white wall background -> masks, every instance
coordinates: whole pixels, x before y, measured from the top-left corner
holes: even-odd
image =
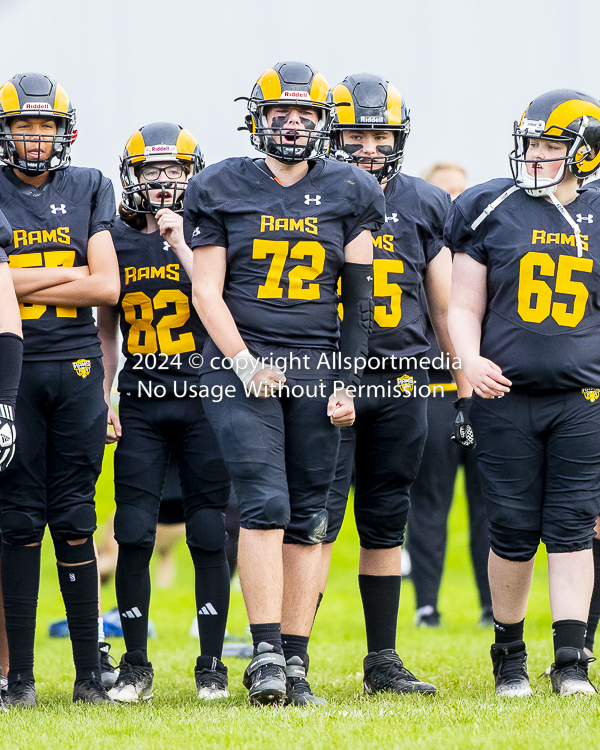
[[[79,137],[72,153],[74,164],[98,167],[118,184],[118,158],[130,133],[142,125],[155,120],[172,120],[190,129],[199,141],[209,164],[232,155],[253,154],[247,134],[235,131],[245,115],[245,103],[232,103],[235,96],[248,95],[261,72],[282,59],[303,60],[320,69],[332,86],[348,74],[365,71],[385,76],[401,90],[411,111],[412,132],[408,141],[405,172],[418,175],[437,159],[455,160],[466,166],[471,184],[508,174],[507,152],[512,148],[512,127],[532,98],[552,88],[571,87],[600,97],[600,74],[593,42],[598,0],[546,0],[544,4],[482,0],[390,0],[372,3],[356,0],[253,0],[0,0],[0,83],[19,72],[40,71],[61,81],[77,110]]]

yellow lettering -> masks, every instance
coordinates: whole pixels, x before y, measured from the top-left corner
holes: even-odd
[[[588,237],[587,233],[586,235],[581,234],[580,237],[582,241],[582,250],[584,251],[588,251],[589,249],[588,241]]]
[[[137,269],[134,267],[127,267],[124,269],[125,279],[125,285],[127,285],[131,282],[135,282],[137,279]]]
[[[289,223],[287,218],[278,218],[275,222],[275,231],[282,230],[287,232],[288,228]]]
[[[292,218],[291,220],[290,218],[290,231],[304,231],[304,220],[302,219],[296,220]]]
[[[566,235],[565,233],[561,233],[560,243],[564,245],[567,244],[573,246],[575,245],[575,236],[573,235]]]
[[[377,236],[379,237],[372,237],[372,239],[374,247],[376,247],[380,249],[382,249],[382,236]]]
[[[165,277],[165,267],[155,268],[157,267],[152,267],[151,270],[151,277],[152,279],[156,278],[160,278],[164,279]]]
[[[41,230],[35,230],[28,233],[28,244],[41,243],[42,241],[42,234]]]
[[[318,217],[308,217],[304,219],[305,231],[311,234],[318,235],[318,228],[317,224],[318,220]]]
[[[69,227],[59,227],[57,230],[58,242],[64,244],[71,244],[71,240],[69,235],[70,229]]]
[[[167,278],[177,281],[179,280],[179,264],[170,264],[166,267],[167,269],[166,274]]]
[[[261,215],[261,223],[260,232],[264,232],[268,229],[272,231],[274,227],[274,217],[266,215]]]
[[[42,233],[42,240],[44,243],[53,242],[57,243],[57,237],[56,230],[54,230],[48,231],[44,229]]]
[[[138,280],[145,279],[149,279],[149,267],[143,267],[138,270]]]
[[[384,249],[390,252],[394,252],[394,248],[393,241],[394,238],[393,235],[383,235],[383,249]]]
[[[560,240],[560,234],[558,233],[548,233],[546,236],[546,244],[558,244]]]
[[[24,230],[14,230],[13,232],[15,249],[17,249],[19,246],[21,244],[25,246],[27,245],[27,232]]]
[[[546,244],[546,234],[545,230],[533,230],[532,243],[535,245],[538,241],[542,244]]]

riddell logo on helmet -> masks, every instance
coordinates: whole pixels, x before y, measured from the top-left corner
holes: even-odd
[[[24,104],[22,109],[27,110],[52,110],[51,106],[47,103],[37,102],[28,102]]]
[[[384,122],[384,118],[381,116],[361,116],[359,119],[360,122],[371,123],[380,122]]]
[[[302,91],[283,91],[280,98],[287,99],[285,98],[302,99],[310,99],[308,92]]]
[[[145,149],[145,155],[152,154],[163,153],[174,154],[178,152],[176,146],[170,145],[160,145],[147,146]]]

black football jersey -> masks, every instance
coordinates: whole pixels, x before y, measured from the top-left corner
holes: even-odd
[[[1,210],[0,213],[0,262],[8,262],[8,257],[6,254],[5,249],[9,246],[12,241],[12,231],[8,222]]]
[[[369,342],[369,357],[378,357],[383,369],[391,368],[391,362],[384,362],[383,357],[413,357],[427,352],[430,346],[426,336],[427,321],[425,313],[426,307],[423,282],[429,263],[437,256],[444,245],[443,236],[444,223],[451,203],[449,194],[421,179],[399,173],[390,182],[385,192],[386,210],[385,225],[373,235],[374,251],[374,327]]]
[[[259,357],[283,356],[336,350],[338,341],[337,282],[344,260],[344,247],[364,230],[377,230],[384,221],[384,197],[379,185],[373,176],[356,167],[335,161],[318,159],[311,162],[308,174],[293,186],[283,187],[271,176],[263,162],[244,158],[231,158],[205,169],[190,180],[185,199],[185,212],[194,228],[191,247],[215,245],[227,248],[227,271],[223,297],[248,348]],[[297,377],[315,377],[305,366],[296,371],[293,367],[286,371]],[[205,352],[205,362],[220,354],[209,339]],[[325,371],[318,377],[328,377]]]
[[[149,395],[150,382],[152,395],[156,386],[163,385],[168,396],[183,396],[186,392],[186,383],[197,382],[200,356],[191,356],[202,351],[206,338],[206,332],[193,306],[191,281],[175,253],[158,231],[146,234],[134,229],[117,217],[111,230],[119,264],[121,289],[118,307],[123,344],[121,348],[126,361],[119,375],[118,391]],[[191,227],[186,224],[184,230],[186,241],[190,241]],[[140,383],[145,384],[146,390],[139,388]]]
[[[511,194],[473,231],[471,225],[485,208],[511,186],[513,180],[497,179],[470,189],[456,199],[451,208],[445,227],[446,242],[454,252],[464,252],[487,268],[488,303],[482,326],[481,354],[501,367],[504,375],[512,381],[513,388],[536,392],[547,392],[600,386],[600,193],[595,190],[582,190],[574,201],[564,207],[580,227],[583,244],[582,258],[578,254],[573,229],[553,204],[543,198],[532,198],[523,189]]]
[[[27,268],[35,267],[80,266],[87,265],[87,246],[89,238],[99,232],[110,228],[115,214],[115,200],[112,184],[97,169],[70,167],[51,174],[49,182],[38,192],[32,191],[25,183],[19,184],[15,176],[7,177],[8,168],[0,169],[0,207],[12,227],[12,240],[6,249],[11,267]],[[101,351],[91,307],[55,306],[20,302],[24,341],[24,360],[54,360],[100,356]]]

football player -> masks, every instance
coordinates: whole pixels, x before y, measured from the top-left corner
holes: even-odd
[[[600,212],[600,196],[593,190],[580,189],[581,180],[594,174],[600,165],[600,101],[574,90],[560,89],[535,98],[514,128],[515,147],[509,156],[513,179],[496,179],[465,191],[453,204],[445,229],[446,240],[455,253],[449,322],[452,339],[475,393],[469,415],[477,437],[480,474],[490,525],[491,546],[489,572],[496,639],[490,650],[498,695],[523,696],[531,693],[527,673],[524,622],[536,551],[541,539],[548,552],[550,606],[553,620],[554,660],[550,674],[553,690],[561,695],[596,693],[588,678],[589,657],[583,650],[593,577],[592,547],[595,521],[600,508],[600,234],[594,219]],[[468,425],[468,408],[462,412]]]
[[[427,431],[427,369],[419,369],[418,360],[427,352],[425,299],[441,350],[452,358],[453,352],[447,331],[446,318],[451,272],[451,256],[442,239],[443,224],[451,201],[447,193],[416,178],[401,174],[400,170],[410,126],[409,113],[403,98],[393,84],[377,76],[364,73],[349,76],[331,91],[338,113],[331,132],[331,157],[353,163],[377,177],[385,192],[386,208],[385,224],[373,236],[374,268],[375,323],[368,347],[368,365],[362,383],[363,393],[356,400],[356,422],[342,437],[335,481],[328,500],[330,523],[324,546],[322,584],[324,590],[332,547],[341,527],[354,469],[356,473],[354,508],[360,543],[359,584],[365,618],[368,652],[364,660],[364,687],[367,694],[385,691],[435,694],[436,688],[407,671],[395,649],[401,581],[401,551],[409,507],[409,491],[418,471]],[[463,377],[462,385],[467,396],[471,391]]]
[[[169,122],[156,122],[140,128],[128,140],[121,163],[122,200],[112,232],[122,278],[118,306],[101,310],[99,321],[106,370],[105,397],[108,405],[118,361],[117,330],[121,327],[125,364],[119,376],[120,415],[109,405],[109,423],[119,438],[114,459],[116,512],[114,526],[119,549],[115,583],[126,649],[119,666],[120,674],[109,695],[120,703],[152,698],[153,670],[147,652],[150,581],[149,566],[154,547],[161,496],[172,448],[178,458],[188,545],[195,569],[197,607],[201,652],[195,664],[195,679],[199,699],[228,697],[227,670],[221,659],[229,602],[229,574],[226,556],[224,512],[229,496],[229,477],[198,392],[198,362],[206,334],[191,302],[191,275],[192,254],[188,244],[191,233],[181,214],[188,178],[198,173],[205,165],[197,142],[189,131]]]
[[[359,381],[363,366],[353,358],[364,352],[372,319],[372,232],[383,222],[383,195],[374,177],[355,167],[317,158],[327,140],[334,106],[327,102],[328,86],[323,76],[302,62],[280,62],[260,76],[248,101],[247,123],[252,143],[265,159],[232,158],[210,167],[192,179],[186,194],[186,212],[194,227],[194,302],[208,332],[201,383],[226,394],[222,401],[208,400],[205,407],[222,449],[240,505],[239,573],[256,653],[243,676],[252,703],[323,703],[314,696],[306,679],[308,642],[317,600],[322,541],[327,527],[326,497],[333,478],[339,441],[339,426],[351,424],[354,418],[353,398],[347,386]],[[346,311],[338,349],[337,284],[340,275]],[[337,373],[337,352],[350,367]]]
[[[2,303],[0,310],[0,473],[8,466],[14,454],[16,433],[14,423],[14,412],[19,381],[21,372],[23,345],[21,319],[5,250],[12,242],[12,231],[3,213],[0,210],[0,296]],[[6,675],[9,667],[9,658],[2,598],[2,588],[0,583],[0,711],[4,708],[3,694],[7,685]]]
[[[16,429],[20,437],[12,464],[0,478],[0,526],[2,530],[2,580],[10,660],[7,701],[10,706],[32,707],[36,704],[33,659],[42,536],[48,524],[55,548],[59,581],[68,619],[76,671],[73,699],[93,703],[111,703],[99,679],[97,569],[92,535],[96,527],[94,493],[103,458],[106,411],[102,390],[103,372],[100,347],[91,307],[115,303],[118,292],[118,266],[109,230],[114,214],[113,186],[97,169],[69,167],[71,145],[75,137],[75,114],[65,90],[57,82],[38,72],[16,75],[0,88],[0,158],[5,165],[0,172],[0,206],[12,227],[12,241],[7,250],[21,313],[24,337],[23,367],[16,407]]]

